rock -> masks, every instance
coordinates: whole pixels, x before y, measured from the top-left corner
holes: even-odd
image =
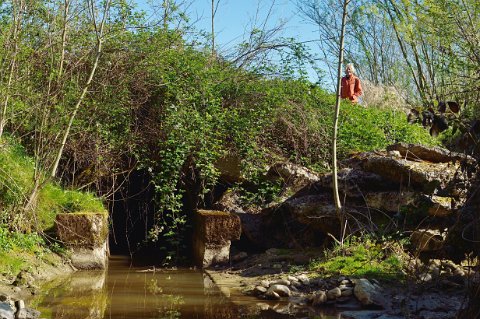
[[[476,160],[471,156],[460,153],[456,153],[439,147],[427,147],[422,145],[408,144],[401,142],[387,147],[387,151],[398,151],[402,157],[413,160],[419,160],[419,159],[435,163],[439,163],[458,162],[465,161],[469,163],[474,164]]]
[[[278,163],[271,166],[266,175],[267,179],[274,180],[281,178],[285,185],[291,188],[295,192],[299,190],[306,185],[311,184],[319,180],[319,177],[312,172],[307,169],[307,168],[290,163]]]
[[[417,252],[423,252],[440,250],[443,246],[445,242],[446,237],[446,233],[442,233],[442,232],[438,230],[426,229],[420,229],[413,231],[410,237],[411,242],[416,248]]]
[[[362,167],[367,171],[377,174],[398,184],[404,184],[418,191],[422,191],[426,194],[433,194],[436,192],[443,192],[452,193],[457,186],[467,181],[467,178],[460,174],[456,174],[461,170],[460,163],[439,163],[433,164],[429,162],[419,161],[413,161],[377,155],[369,154]]]
[[[20,310],[25,308],[25,304],[24,300],[18,300],[15,302],[17,310]]]
[[[270,284],[270,281],[266,280],[262,280],[260,283],[261,286],[267,288],[269,288]]]
[[[73,249],[71,256],[72,265],[78,269],[86,270],[99,269],[105,269],[108,262],[107,243],[105,242],[102,246],[98,247],[88,248],[77,247]]]
[[[9,303],[4,302],[0,302],[0,319],[14,319],[15,315],[15,313],[13,309]]]
[[[266,288],[262,286],[256,286],[253,291],[253,292],[255,295],[259,295],[263,294],[267,292],[267,288]]]
[[[275,284],[279,285],[290,286],[291,282],[289,280],[283,279],[277,279],[279,280],[275,280],[271,282],[271,285]]]
[[[341,318],[344,319],[405,319],[405,316],[390,315],[383,311],[369,310],[365,311],[345,311],[341,313]]]
[[[195,215],[195,230],[193,238],[194,245],[194,257],[196,262],[200,267],[204,268],[229,262],[231,240],[239,240],[241,233],[241,226],[239,216],[226,212],[202,210],[198,210]]]
[[[233,184],[242,182],[243,178],[241,172],[241,157],[236,155],[228,154],[216,160],[214,165],[216,169],[220,172],[220,179],[228,183]]]
[[[309,277],[304,274],[301,275],[297,277],[298,279],[302,284],[307,286],[310,285],[310,281]]]
[[[299,281],[296,277],[289,275],[287,278],[287,280],[291,282],[291,284],[298,283]]]
[[[341,290],[341,296],[346,297],[353,295],[353,288],[347,288],[343,290]]]
[[[272,284],[268,289],[266,294],[268,295],[272,293],[276,293],[280,296],[287,297],[291,295],[291,291],[290,290],[287,286],[279,284]]]
[[[55,222],[56,230],[60,240],[69,246],[74,247],[90,248],[103,246],[108,236],[108,213],[102,213],[69,213],[57,214]]]
[[[36,319],[40,317],[40,312],[34,309],[28,308],[22,308],[17,312],[16,317],[18,319]]]
[[[374,305],[384,307],[384,300],[379,288],[378,288],[368,280],[364,278],[359,279],[353,279],[354,287],[354,294],[357,299],[364,305]]]
[[[423,273],[419,275],[419,279],[424,282],[427,282],[432,280],[432,275],[428,273]]]
[[[323,304],[328,301],[327,294],[323,291],[317,291],[313,296],[312,301],[312,305],[314,306],[318,306]]]
[[[456,313],[456,311],[444,312],[426,311],[424,310],[419,313],[420,318],[427,319],[446,319],[457,318]]]
[[[265,295],[268,299],[277,300],[281,299],[280,295],[274,291],[269,291],[271,290],[267,291]]]
[[[330,300],[334,300],[342,295],[341,289],[337,287],[332,289],[327,292],[327,298]]]
[[[365,195],[365,201],[368,207],[379,210],[387,212],[397,212],[401,207],[411,205],[418,201],[418,195],[413,192],[402,192],[394,191],[388,192],[370,192]]]

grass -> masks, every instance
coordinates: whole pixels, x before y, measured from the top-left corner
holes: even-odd
[[[325,276],[336,275],[342,275],[356,277],[361,277],[368,276],[369,278],[390,279],[396,279],[403,277],[402,272],[404,263],[402,258],[403,250],[398,242],[397,243],[385,241],[376,241],[365,238],[352,237],[345,243],[344,247],[336,246],[332,249],[326,252],[324,258],[318,259],[311,262],[309,266],[309,270],[318,272]]]
[[[42,259],[53,251],[60,253],[64,250],[57,243],[46,243],[41,235],[47,230],[52,228],[57,214],[62,213],[82,213],[93,212],[107,213],[100,198],[91,193],[81,192],[73,190],[66,190],[52,182],[48,183],[40,190],[36,207],[33,212],[27,212],[23,208],[32,191],[34,183],[34,161],[16,141],[7,137],[0,140],[0,274],[14,275],[26,267],[36,259]]]

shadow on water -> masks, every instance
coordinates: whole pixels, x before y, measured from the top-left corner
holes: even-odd
[[[41,311],[41,317],[49,319],[91,319],[112,318],[116,319],[125,318],[199,318],[227,318],[317,318],[328,319],[339,318],[339,315],[315,314],[306,311],[292,315],[290,304],[282,304],[262,302],[252,297],[243,297],[238,300],[234,297],[228,298],[223,295],[203,272],[185,269],[173,270],[137,268],[130,266],[129,259],[122,257],[112,257],[108,271],[80,271],[62,280],[46,284],[36,296],[29,302],[31,306]]]

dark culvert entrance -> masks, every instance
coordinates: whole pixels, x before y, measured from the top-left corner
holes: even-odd
[[[183,207],[185,216],[187,216],[187,223],[181,227],[175,235],[166,238],[160,235],[157,242],[148,241],[148,235],[154,224],[155,213],[157,209],[155,202],[155,192],[149,172],[142,170],[132,172],[123,182],[123,185],[115,192],[114,197],[110,204],[111,227],[109,237],[110,255],[130,255],[133,265],[164,265],[165,260],[170,264],[190,266],[192,262],[192,224],[191,217],[195,201],[190,190],[196,188],[188,183],[182,183],[185,189]],[[169,225],[169,214],[165,213],[162,219]],[[169,255],[174,257],[168,259]]]
[[[111,226],[109,238],[110,252],[113,255],[126,255],[135,257],[144,243],[146,242],[148,231],[153,224],[154,208],[154,191],[150,181],[150,177],[147,172],[140,170],[131,173],[123,183],[123,185],[115,192],[114,197],[110,205],[110,210]]]

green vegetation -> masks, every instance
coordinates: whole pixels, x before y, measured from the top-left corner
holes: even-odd
[[[397,279],[403,277],[402,270],[405,265],[406,261],[405,253],[399,242],[373,240],[368,238],[350,237],[345,243],[343,247],[338,246],[326,251],[324,258],[312,261],[309,266],[310,270],[319,272],[323,275],[339,274],[349,276],[358,277],[367,276],[371,278],[392,279]]]
[[[32,212],[24,210],[23,205],[33,189],[34,164],[32,158],[26,154],[24,148],[11,139],[3,139],[0,154],[0,206],[1,210],[0,231],[0,274],[15,275],[22,270],[28,269],[35,258],[49,260],[49,254],[53,251],[62,252],[61,246],[50,240],[46,241],[43,236],[46,231],[53,227],[56,214],[63,213],[92,211],[99,212],[105,212],[102,201],[90,193],[83,193],[78,191],[64,190],[59,186],[48,182],[40,191],[37,201],[36,211]]]
[[[69,11],[62,1],[32,1],[20,8],[16,1],[4,1],[0,11],[1,41],[0,89],[1,95],[0,134],[3,144],[0,156],[0,224],[21,232],[49,229],[57,212],[102,211],[102,203],[92,194],[106,194],[106,200],[113,200],[112,191],[121,189],[129,180],[131,172],[143,172],[154,190],[154,221],[147,233],[151,242],[170,243],[173,247],[165,250],[178,255],[189,226],[189,211],[207,206],[221,174],[216,164],[218,160],[228,155],[241,159],[243,200],[261,205],[275,198],[281,186],[264,181],[265,168],[278,161],[288,161],[306,166],[318,172],[330,170],[332,122],[335,96],[327,90],[322,78],[315,85],[306,77],[308,65],[313,61],[311,52],[292,39],[276,38],[267,30],[253,29],[249,43],[242,43],[233,57],[228,58],[215,53],[215,48],[210,48],[210,38],[193,31],[186,16],[179,6],[165,7],[163,17],[138,13],[132,5],[124,1],[73,1]],[[344,103],[342,107],[339,136],[339,157],[344,158],[353,152],[375,150],[399,141],[437,145],[425,129],[407,123],[403,112],[387,108],[392,96],[380,96],[382,106],[370,102],[368,108]],[[408,76],[390,73],[403,67],[396,64],[374,69],[387,71],[390,80]],[[367,6],[355,14],[355,21],[370,17],[372,8]],[[411,94],[413,103],[425,103],[426,92]],[[383,75],[375,74],[374,84],[382,83]],[[7,133],[19,142],[7,143]],[[422,39],[406,38],[413,43]],[[76,189],[88,191],[79,194]]]
[[[0,274],[15,275],[23,269],[28,267],[26,255],[42,256],[45,252],[44,241],[37,233],[25,234],[18,232],[12,232],[2,225],[0,228]]]

